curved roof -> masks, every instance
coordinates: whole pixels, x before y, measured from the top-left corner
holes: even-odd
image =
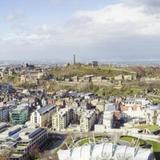
[[[90,144],[79,147],[77,147],[73,149],[63,150],[59,150],[58,153],[59,160],[105,160],[103,159],[108,160],[154,160],[154,157],[152,151],[149,149],[137,148],[121,145],[114,145],[111,143],[103,143],[99,144]]]
[[[134,160],[140,160],[138,159],[145,160],[146,156],[148,159],[146,160],[152,160],[154,158],[153,155],[152,151],[147,149],[142,149],[144,150],[138,150],[137,154],[135,156]]]
[[[58,152],[58,156],[60,160],[68,160],[70,157],[70,150],[59,150]]]
[[[99,144],[93,146],[92,155],[91,153],[92,158],[96,157],[100,156],[98,157],[102,157],[103,146],[105,145]]]

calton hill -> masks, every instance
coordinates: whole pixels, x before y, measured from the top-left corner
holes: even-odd
[[[24,67],[18,70],[14,69],[7,71],[11,74],[3,73],[3,77],[1,79],[1,84],[7,82],[18,88],[25,88],[29,89],[36,88],[42,88],[49,93],[53,93],[57,91],[62,89],[71,90],[75,90],[83,92],[93,92],[100,96],[105,97],[112,96],[128,96],[126,95],[134,96],[139,95],[143,96],[147,96],[152,99],[156,103],[158,103],[158,99],[160,94],[160,88],[159,84],[160,80],[160,66],[148,66],[138,65],[134,66],[116,65],[100,65],[94,66],[91,64],[79,64],[81,63],[73,65],[69,64],[58,66],[53,66],[46,69],[42,68],[38,68],[34,66],[30,68],[26,67],[25,69]]]

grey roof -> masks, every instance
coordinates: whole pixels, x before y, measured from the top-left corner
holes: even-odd
[[[160,110],[160,105],[153,105],[148,107],[150,108],[148,109],[153,110]]]
[[[107,103],[106,105],[106,109],[109,111],[115,111],[117,108],[118,107],[117,104],[113,103]]]
[[[50,111],[56,107],[52,105],[48,105],[46,106],[41,108],[37,110],[40,114],[44,114]]]
[[[8,125],[6,124],[8,123],[2,122],[0,124],[0,130],[4,128],[7,128]]]

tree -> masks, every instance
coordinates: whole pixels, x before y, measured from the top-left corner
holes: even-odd
[[[29,154],[29,159],[31,160],[40,159],[41,156],[39,147],[37,146],[35,146],[34,149],[31,150]]]

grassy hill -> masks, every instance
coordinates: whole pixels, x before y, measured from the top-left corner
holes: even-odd
[[[105,76],[112,77],[120,74],[124,74],[124,75],[128,74],[132,74],[133,72],[133,71],[122,68],[110,67],[100,66],[102,67],[97,67],[93,68],[92,66],[80,65],[70,65],[70,66],[58,68],[54,68],[50,70],[50,73],[53,75],[55,75],[60,78],[61,77],[66,77],[79,76],[90,75],[101,76]]]

